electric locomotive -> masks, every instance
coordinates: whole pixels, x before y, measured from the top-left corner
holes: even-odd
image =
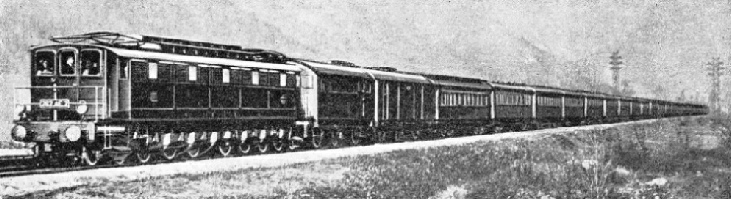
[[[171,160],[180,155],[196,157],[213,150],[225,156],[234,151],[245,153],[254,151],[284,150],[284,137],[292,138],[297,119],[302,118],[299,100],[299,75],[301,68],[288,63],[284,55],[274,51],[247,49],[236,46],[152,36],[131,35],[108,32],[97,32],[85,34],[52,38],[57,44],[32,47],[31,52],[31,86],[16,89],[17,95],[30,94],[30,102],[16,102],[14,127],[11,133],[13,138],[18,141],[37,143],[36,152],[40,159],[80,160],[89,166],[108,159],[122,165],[131,155],[140,163],[147,163],[154,155]]]

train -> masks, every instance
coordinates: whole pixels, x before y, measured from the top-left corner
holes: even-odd
[[[289,151],[304,148],[326,148],[384,142],[394,142],[465,135],[474,135],[513,131],[668,117],[702,115],[708,112],[706,105],[658,100],[552,87],[490,81],[483,79],[424,73],[399,71],[391,67],[363,67],[344,60],[320,61],[289,57],[276,51],[166,37],[108,32],[93,32],[52,38],[53,44],[30,47],[30,86],[15,88],[15,95],[29,98],[16,97],[11,137],[17,142],[34,143],[35,159],[87,165],[108,164],[144,164],[156,159],[171,160],[182,157],[195,158],[210,154],[222,156]]]

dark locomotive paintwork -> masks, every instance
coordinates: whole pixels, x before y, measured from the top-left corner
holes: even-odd
[[[12,133],[15,140],[40,143],[37,155],[47,158],[77,157],[93,165],[104,158],[110,158],[121,164],[131,155],[144,164],[153,152],[171,160],[181,153],[194,157],[213,149],[226,156],[234,149],[240,153],[249,153],[253,148],[266,153],[270,147],[277,151],[305,146],[319,148],[326,144],[336,146],[343,140],[357,145],[363,141],[397,141],[409,138],[450,136],[457,132],[481,134],[507,128],[520,130],[559,126],[676,116],[706,114],[707,108],[701,105],[618,96],[548,87],[492,82],[480,79],[418,73],[399,72],[391,68],[364,68],[345,61],[321,62],[299,59],[290,59],[274,51],[245,49],[241,47],[158,37],[100,32],[52,39],[63,44],[34,47],[31,51],[31,87],[22,89],[30,90],[30,103],[19,104],[20,113]],[[53,107],[41,102],[54,101]]]

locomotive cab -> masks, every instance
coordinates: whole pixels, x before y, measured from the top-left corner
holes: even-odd
[[[31,63],[30,86],[15,88],[15,111],[14,120],[15,126],[11,132],[13,139],[17,141],[42,143],[39,147],[39,152],[45,151],[51,152],[53,147],[60,146],[65,147],[78,143],[92,142],[95,138],[96,122],[107,118],[107,110],[104,102],[107,101],[107,76],[105,68],[111,64],[107,59],[107,52],[102,48],[92,45],[48,45],[31,49]],[[30,93],[30,99],[23,102],[17,99]]]

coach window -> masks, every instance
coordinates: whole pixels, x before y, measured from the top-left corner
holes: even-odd
[[[101,72],[101,52],[98,50],[82,50],[80,54],[81,74],[84,76],[99,76]]]
[[[55,52],[51,51],[38,51],[35,55],[35,67],[36,75],[41,76],[50,76],[54,75],[55,67]]]
[[[72,50],[63,50],[65,51],[61,51],[60,55],[61,69],[61,75],[70,76],[72,76],[76,74],[76,61],[75,52]]]

